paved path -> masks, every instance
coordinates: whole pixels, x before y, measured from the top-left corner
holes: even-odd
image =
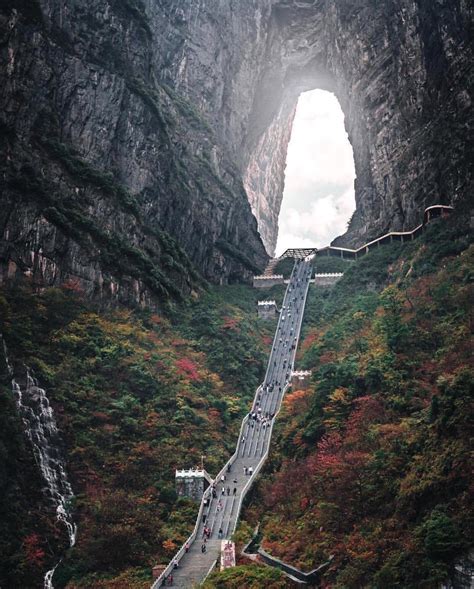
[[[186,589],[199,586],[220,555],[221,539],[230,538],[236,526],[243,498],[256,477],[268,453],[275,416],[279,411],[284,393],[289,382],[298,343],[311,271],[310,263],[303,261],[297,261],[286,291],[264,381],[257,391],[250,413],[243,420],[236,451],[224,470],[220,473],[203,499],[200,511],[201,515],[195,538],[189,543],[187,552],[182,549],[178,555],[179,566],[173,569],[171,564],[155,583],[152,589],[164,586],[170,586]],[[206,552],[202,552],[204,527],[209,527],[210,535],[205,544]],[[170,572],[173,578],[172,586],[170,582]]]

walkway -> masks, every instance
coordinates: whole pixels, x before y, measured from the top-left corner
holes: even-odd
[[[434,205],[425,209],[423,217],[423,222],[414,229],[409,231],[390,232],[367,243],[361,246],[357,249],[353,249],[329,245],[321,248],[296,248],[288,249],[278,258],[272,259],[276,261],[275,265],[279,261],[288,257],[299,258],[304,258],[310,255],[321,256],[336,256],[345,259],[355,260],[369,252],[370,250],[385,244],[396,242],[403,243],[417,238],[423,231],[425,226],[435,219],[448,217],[454,209],[451,205]]]
[[[310,261],[298,260],[295,264],[285,295],[264,381],[256,393],[251,411],[243,420],[235,453],[216,478],[214,484],[203,497],[195,530],[188,542],[188,552],[183,546],[176,556],[180,566],[173,569],[172,562],[153,585],[152,589],[163,586],[170,586],[187,589],[198,586],[204,579],[220,555],[221,538],[225,539],[230,538],[236,527],[243,499],[265,461],[268,454],[275,417],[280,409],[283,396],[289,384],[299,338],[311,271]],[[202,554],[203,534],[205,525],[210,529],[210,537],[206,543],[206,552]],[[168,585],[169,577],[171,572],[174,584]]]

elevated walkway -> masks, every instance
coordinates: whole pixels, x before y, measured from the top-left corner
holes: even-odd
[[[353,260],[357,259],[364,255],[373,249],[385,244],[395,242],[399,242],[403,243],[414,239],[423,233],[423,228],[433,220],[437,218],[443,218],[449,215],[455,209],[451,206],[447,205],[434,205],[425,209],[423,216],[423,222],[412,230],[399,232],[391,232],[377,238],[355,249],[334,246],[330,245],[320,248],[297,248],[287,249],[276,261],[276,263],[284,258],[291,257],[298,259],[311,255],[318,256],[338,257],[342,259]]]
[[[200,507],[195,527],[191,535],[151,588],[169,586],[187,589],[198,586],[202,582],[218,560],[220,555],[221,539],[230,539],[236,527],[244,498],[260,471],[268,455],[275,418],[281,407],[281,402],[290,382],[303,316],[311,273],[310,262],[298,261],[295,265],[285,295],[263,384],[257,389],[250,413],[243,419],[235,452],[205,492]],[[204,543],[205,529],[208,528],[208,538]],[[203,544],[207,550],[202,551]]]

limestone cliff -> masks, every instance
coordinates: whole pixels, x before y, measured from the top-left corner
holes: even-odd
[[[210,11],[194,3],[127,0],[85,0],[72,3],[61,0],[14,0],[1,4],[1,84],[2,199],[0,256],[4,278],[27,274],[40,285],[69,282],[95,296],[145,304],[152,299],[189,291],[199,280],[194,267],[206,278],[219,283],[247,278],[264,266],[267,257],[243,187],[241,172],[222,130],[213,119],[214,102],[220,92],[222,105],[214,114],[232,125],[238,120],[225,96],[231,77],[223,36]],[[221,68],[213,63],[221,59]]]
[[[25,273],[48,283],[74,279],[92,293],[146,302],[151,293],[164,294],[174,290],[189,290],[194,283],[193,266],[210,281],[223,282],[246,278],[267,261],[263,243],[271,254],[276,241],[287,147],[295,105],[300,92],[318,87],[335,92],[343,109],[356,163],[356,211],[347,233],[338,243],[355,244],[391,229],[412,228],[426,205],[464,200],[472,193],[472,147],[467,140],[472,129],[472,6],[465,0],[297,0],[244,0],[237,2],[208,0],[6,0],[1,7],[1,83],[2,165],[1,257],[5,274]]]
[[[247,185],[257,184],[261,195],[252,192],[253,200],[260,203],[269,202],[273,211],[279,211],[282,193],[281,181],[275,178],[284,168],[287,136],[284,132],[286,123],[274,129],[284,107],[291,112],[301,91],[319,88],[331,91],[338,97],[345,115],[345,125],[353,147],[357,180],[355,184],[356,209],[347,234],[335,241],[339,244],[356,245],[391,230],[409,229],[420,224],[424,207],[438,203],[451,204],[471,198],[473,187],[473,96],[474,72],[472,3],[461,0],[389,0],[378,2],[371,0],[277,0],[273,4],[267,27],[269,31],[247,140],[249,165]],[[276,229],[266,210],[258,219],[266,227],[261,232],[270,251],[276,242]],[[280,185],[270,197],[267,193],[268,180],[258,181],[264,167]],[[266,162],[259,166],[254,162]]]

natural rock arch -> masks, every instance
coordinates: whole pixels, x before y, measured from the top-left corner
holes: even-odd
[[[247,139],[248,159],[243,179],[267,249],[272,252],[275,244],[286,154],[296,102],[301,92],[317,88],[331,91],[336,95],[345,114],[345,124],[354,153],[356,176],[355,187],[356,209],[347,234],[335,241],[340,244],[354,245],[390,230],[402,230],[417,225],[425,207],[434,203],[449,203],[467,196],[473,178],[468,166],[471,153],[466,148],[466,120],[472,119],[471,98],[468,88],[469,80],[463,77],[473,50],[468,44],[469,10],[464,2],[438,3],[436,7],[427,1],[315,0],[293,2],[282,0],[273,4],[268,22],[269,29],[258,87],[254,100]]]
[[[333,91],[342,105],[356,165],[356,210],[348,232],[338,243],[356,244],[390,230],[415,227],[426,205],[467,200],[472,192],[472,145],[466,139],[472,124],[472,9],[468,0],[216,0],[78,0],[72,4],[58,0],[5,0],[0,8],[2,92],[0,102],[2,205],[0,212],[0,280],[27,275],[42,285],[76,280],[90,296],[110,297],[142,304],[173,289],[189,292],[193,287],[190,270],[170,238],[175,239],[204,277],[219,283],[247,279],[266,265],[267,257],[248,203],[252,203],[268,252],[275,243],[287,146],[296,99],[301,91],[317,87]]]

